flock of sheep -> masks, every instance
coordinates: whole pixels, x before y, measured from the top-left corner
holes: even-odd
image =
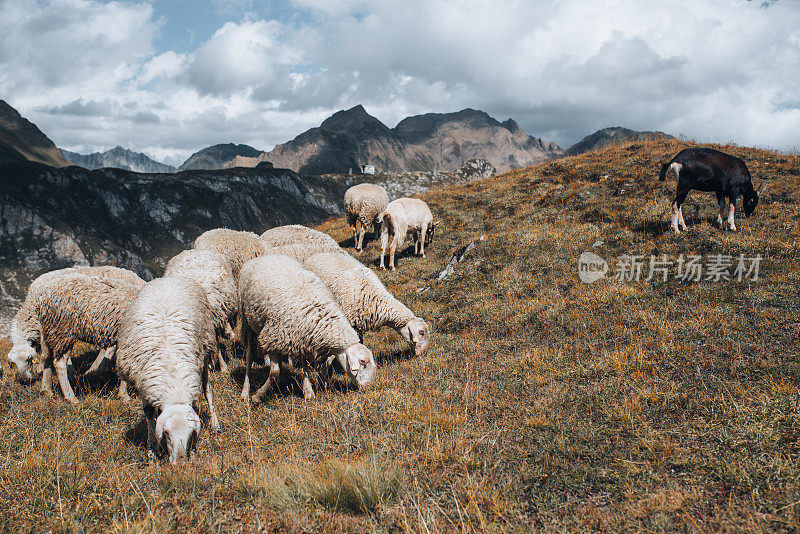
[[[67,402],[79,403],[69,382],[70,350],[78,340],[103,348],[87,373],[95,372],[115,358],[121,398],[128,400],[128,386],[133,386],[142,399],[148,430],[148,456],[154,459],[165,453],[173,464],[186,461],[202,427],[196,408],[202,395],[207,399],[211,429],[220,430],[209,379],[210,365],[216,361],[220,371],[228,372],[219,344],[220,337],[235,340],[244,345],[246,370],[241,398],[246,402],[260,402],[276,386],[287,363],[302,371],[303,397],[314,398],[313,375],[326,380],[336,361],[359,388],[372,382],[377,368],[371,350],[360,342],[364,333],[387,326],[396,330],[418,357],[427,353],[431,334],[425,321],[391,295],[372,270],[344,251],[331,236],[304,226],[294,225],[272,228],[262,234],[220,228],[207,231],[195,240],[193,248],[171,258],[162,277],[147,283],[129,270],[113,267],[73,267],[45,273],[30,285],[27,296],[11,325],[12,348],[7,359],[24,383],[41,378],[41,390],[52,397],[53,373]],[[389,203],[387,193],[379,186],[363,183],[346,191],[345,206],[357,250],[362,250],[365,229],[379,223],[381,231],[381,268],[386,247],[390,246],[390,267],[394,270],[394,251],[412,234],[416,252],[424,256],[425,243],[430,243],[435,227],[429,207],[418,199],[402,198]],[[251,395],[251,364],[258,355],[270,369],[266,382]]]

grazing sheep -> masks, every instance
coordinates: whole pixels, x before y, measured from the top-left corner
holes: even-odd
[[[715,192],[719,208],[719,214],[717,220],[720,229],[724,229],[723,218],[727,200],[730,201],[727,221],[729,230],[736,231],[734,220],[735,206],[738,196],[743,195],[743,208],[747,218],[751,215],[759,201],[759,192],[763,189],[764,185],[756,192],[753,187],[750,174],[744,161],[738,158],[710,148],[689,148],[681,151],[661,168],[659,180],[664,181],[668,173],[674,173],[678,181],[676,195],[672,208],[672,217],[671,226],[676,235],[680,232],[679,227],[685,231],[687,227],[682,214],[682,205],[690,190],[709,191]]]
[[[271,368],[267,382],[252,396],[252,402],[259,403],[280,376],[280,368],[284,358],[291,358],[293,363],[301,366],[304,372],[303,387],[304,398],[314,398],[314,391],[307,373],[310,366],[338,359],[345,371],[362,387],[372,380],[376,367],[371,351],[359,342],[359,337],[322,281],[313,273],[304,269],[298,262],[285,255],[274,254],[252,260],[243,267],[240,277],[240,313],[243,319],[246,354],[246,372],[242,395],[243,401],[249,398],[252,359],[257,349]]]
[[[272,247],[291,244],[310,244],[338,246],[338,243],[330,236],[326,233],[315,230],[302,225],[287,225],[273,228],[261,234],[261,239],[267,246]]]
[[[204,394],[208,403],[212,430],[219,430],[219,423],[213,404],[212,392],[208,377],[208,363],[217,348],[213,312],[202,287],[191,278],[179,276],[153,280],[146,284],[123,316],[119,330],[117,354],[117,369],[120,376],[134,385],[141,396],[148,429],[148,457],[157,458],[160,449],[166,451],[172,464],[186,461],[201,429],[201,421],[195,410],[199,398]]]
[[[385,325],[393,328],[408,344],[417,357],[427,353],[430,339],[430,333],[425,321],[392,296],[372,270],[347,254],[319,253],[308,258],[303,264],[305,268],[317,274],[326,285],[345,314],[350,323],[360,335],[368,331],[378,330]]]
[[[329,252],[334,253],[347,254],[340,246],[327,243],[318,243],[310,244],[294,243],[296,244],[281,245],[274,247],[269,247],[266,254],[283,254],[292,258],[301,263],[313,255],[323,252]]]
[[[436,223],[434,223],[432,214],[427,204],[422,200],[411,198],[401,198],[393,201],[376,217],[381,226],[381,253],[380,268],[384,268],[384,255],[388,244],[390,248],[390,256],[389,265],[391,269],[395,271],[394,258],[396,248],[404,243],[407,234],[411,234],[414,239],[414,253],[425,257],[425,243],[431,243],[435,232]]]
[[[21,380],[31,381],[41,375],[43,392],[52,395],[52,376],[51,365],[55,370],[64,398],[75,405],[78,401],[70,385],[67,374],[69,352],[76,341],[81,341],[105,348],[105,356],[109,358],[117,339],[119,320],[145,282],[126,270],[113,267],[86,267],[64,269],[44,274],[31,283],[25,302],[12,324],[12,342],[14,346],[8,357],[9,362],[17,366]],[[37,357],[35,346],[38,342],[42,356]],[[125,386],[120,384],[120,395],[125,397]]]
[[[224,228],[217,228],[205,232],[195,239],[193,248],[197,250],[212,250],[224,254],[230,260],[234,281],[238,280],[239,273],[243,265],[249,260],[264,254],[266,248],[263,241],[254,233],[246,231],[237,231]]]
[[[387,206],[389,202],[388,194],[382,186],[368,183],[362,183],[349,188],[344,195],[344,208],[347,215],[348,223],[353,228],[354,246],[357,251],[363,250],[363,239],[368,227],[373,229],[373,232],[377,234],[376,218]]]
[[[210,250],[186,250],[173,257],[168,263],[164,274],[165,278],[172,276],[184,276],[192,279],[204,289],[213,313],[215,329],[218,335],[223,335],[231,339],[236,338],[230,323],[234,320],[237,309],[237,292],[230,261],[224,254]],[[220,371],[228,373],[228,368],[220,350],[217,356]]]

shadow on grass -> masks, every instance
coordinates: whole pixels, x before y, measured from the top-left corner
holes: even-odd
[[[129,442],[134,446],[140,449],[147,450],[147,437],[148,435],[146,418],[143,415],[138,421],[136,425],[128,429],[124,434],[124,439]]]
[[[380,365],[385,364],[392,364],[413,359],[416,357],[410,349],[406,347],[402,347],[394,350],[381,352],[375,355],[376,363]]]

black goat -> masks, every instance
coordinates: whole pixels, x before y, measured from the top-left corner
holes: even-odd
[[[749,218],[758,203],[760,188],[758,192],[754,190],[749,172],[743,160],[714,149],[704,148],[687,148],[680,152],[661,168],[659,180],[664,181],[668,172],[674,173],[677,179],[676,197],[672,205],[672,227],[676,234],[679,233],[679,224],[683,230],[687,229],[682,213],[682,205],[690,190],[708,191],[716,194],[719,207],[718,224],[723,230],[723,217],[727,199],[731,202],[728,214],[728,226],[730,230],[736,231],[734,220],[735,204],[738,197],[743,195],[743,207],[745,215]]]

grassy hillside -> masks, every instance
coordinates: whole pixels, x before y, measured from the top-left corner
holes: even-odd
[[[729,146],[722,149],[745,158],[757,181],[764,178],[770,186],[752,218],[737,220],[738,234],[714,229],[715,203],[707,194],[693,192],[683,210],[690,231],[677,237],[667,228],[674,182],[657,182],[659,166],[687,143],[662,141],[619,146],[424,195],[443,224],[426,260],[400,255],[397,271],[379,273],[389,287],[434,327],[432,350],[423,358],[409,358],[393,331],[366,336],[381,366],[374,386],[363,392],[326,391],[311,403],[286,394],[249,410],[238,398],[243,362],[234,358],[232,378],[214,373],[215,402],[225,429],[219,436],[203,432],[193,462],[183,470],[145,462],[145,428],[139,402],[122,403],[108,392],[113,383],[80,385],[84,403],[76,409],[12,382],[7,371],[0,385],[0,522],[7,530],[237,531],[412,531],[645,530],[649,531],[790,530],[800,529],[800,402],[799,297],[800,289],[800,157]],[[618,282],[608,278],[586,286],[577,277],[577,258],[589,250],[608,260],[622,255],[741,254],[763,257],[758,281]],[[435,280],[455,249],[485,236],[446,281]],[[321,225],[344,244],[352,244],[343,218]],[[380,251],[372,240],[360,259],[374,265]],[[84,349],[76,365],[86,367],[95,353]]]

